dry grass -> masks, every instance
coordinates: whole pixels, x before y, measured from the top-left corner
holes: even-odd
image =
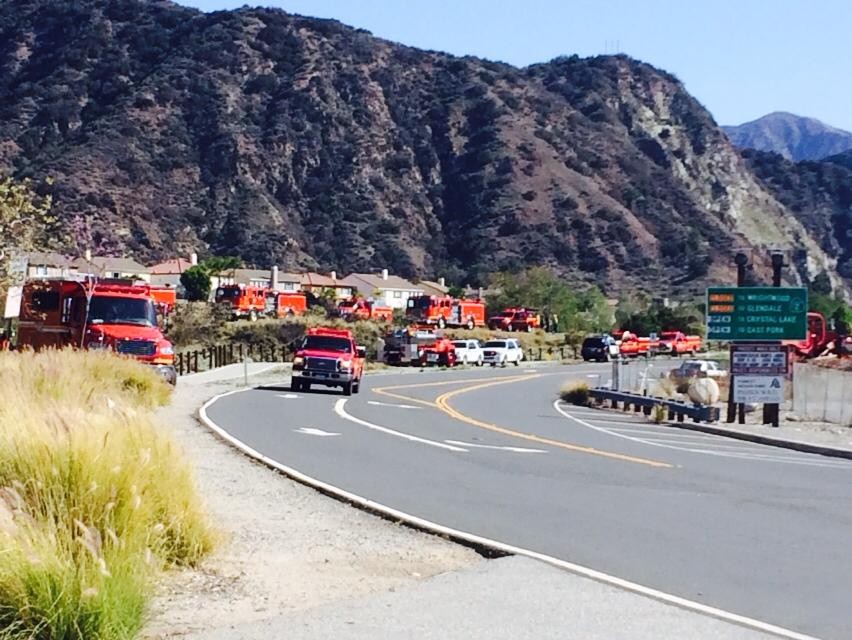
[[[138,363],[103,353],[56,352],[0,354],[0,374],[4,383],[0,417],[0,570],[0,637],[4,640],[31,638],[106,640],[133,637],[141,625],[152,579],[163,566],[194,564],[210,550],[214,539],[199,507],[187,465],[171,443],[151,422],[146,410],[168,402],[170,390],[154,373]]]
[[[581,406],[585,406],[589,404],[589,386],[584,382],[570,382],[563,385],[560,391],[560,398],[567,403]]]

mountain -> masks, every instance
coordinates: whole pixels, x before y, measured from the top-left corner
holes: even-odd
[[[807,118],[784,112],[775,112],[753,121],[737,126],[724,126],[723,129],[733,144],[738,147],[778,153],[789,160],[817,160],[852,149],[852,133],[832,127],[812,118]]]
[[[739,249],[753,249],[759,278],[766,279],[768,247],[796,246],[794,281],[800,282],[825,271],[839,287],[835,259],[754,175],[707,112],[673,76],[625,56],[565,57],[526,68],[408,48],[329,20],[304,18],[268,8],[205,13],[157,0],[22,0],[0,4],[0,167],[20,177],[52,178],[55,207],[66,232],[55,245],[154,260],[191,252],[239,255],[251,265],[362,271],[387,268],[410,278],[443,276],[455,283],[484,283],[491,272],[546,264],[575,283],[594,282],[613,292],[696,293],[709,281],[731,281],[733,254]]]

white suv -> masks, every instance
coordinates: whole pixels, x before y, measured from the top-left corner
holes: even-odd
[[[505,367],[508,363],[512,363],[517,367],[523,358],[523,352],[516,339],[499,339],[497,340],[489,340],[483,346],[483,361],[489,364],[493,367],[498,365]]]
[[[456,353],[456,360],[458,364],[473,364],[477,366],[482,366],[483,362],[483,350],[478,340],[453,340]]]

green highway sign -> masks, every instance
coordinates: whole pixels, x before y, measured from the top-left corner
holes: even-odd
[[[712,287],[707,289],[707,340],[773,341],[778,340],[800,340],[806,338],[808,301],[806,288],[756,287]]]

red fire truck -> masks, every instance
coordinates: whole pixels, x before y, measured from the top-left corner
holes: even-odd
[[[478,300],[456,299],[449,296],[438,296],[422,295],[409,298],[405,316],[413,322],[421,324],[432,325],[442,328],[447,326],[473,328],[485,325],[485,304]]]
[[[701,337],[697,335],[687,335],[679,331],[663,331],[660,335],[659,348],[661,352],[667,352],[674,356],[686,354],[692,356],[701,349]]]
[[[305,294],[298,292],[277,292],[273,290],[269,290],[266,294],[266,306],[265,313],[272,317],[282,318],[294,316],[298,316],[304,314],[307,308],[307,302]]]
[[[233,284],[221,286],[216,289],[215,303],[229,306],[232,318],[247,318],[253,321],[266,312],[267,307],[266,296],[266,289],[258,286]]]
[[[506,308],[498,314],[488,319],[488,325],[490,329],[495,330],[522,331],[531,332],[535,329],[541,327],[541,319],[539,313],[533,309],[520,307],[522,308]]]
[[[342,388],[344,395],[358,393],[360,389],[366,352],[364,347],[357,346],[352,333],[348,330],[325,328],[312,328],[307,330],[306,334],[294,357],[291,387],[292,391],[309,391],[312,384]]]
[[[173,385],[176,381],[173,346],[163,335],[158,326],[155,304],[149,286],[142,284],[101,283],[57,279],[28,281],[23,288],[17,339],[18,347],[29,347],[34,349],[72,347],[88,349],[103,349],[134,358],[153,367],[165,379]]]
[[[377,320],[385,322],[391,322],[393,318],[393,309],[387,306],[377,305],[370,301],[357,297],[353,297],[338,304],[338,314],[343,318],[347,320]]]
[[[616,338],[620,354],[622,358],[634,358],[642,355],[647,357],[656,355],[660,347],[660,340],[656,337],[641,337],[627,330],[613,332],[612,335]]]

